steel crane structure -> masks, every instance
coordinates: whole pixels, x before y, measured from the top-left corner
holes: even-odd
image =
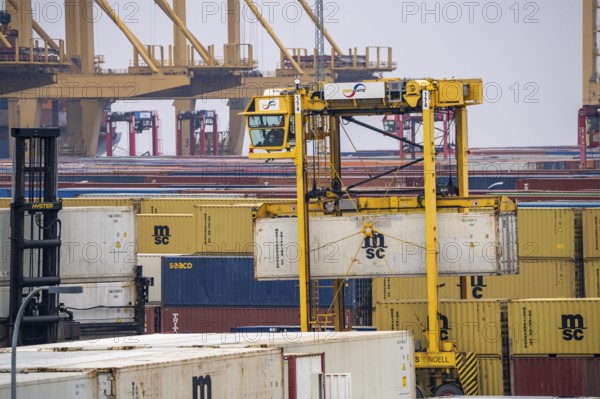
[[[278,95],[253,97],[245,111],[250,138],[249,157],[268,160],[293,160],[296,170],[297,200],[288,204],[265,204],[255,211],[255,277],[262,279],[299,279],[301,324],[302,331],[321,328],[333,321],[337,330],[344,330],[343,295],[336,295],[329,313],[314,313],[311,301],[311,279],[334,278],[334,291],[339,294],[346,278],[394,277],[426,273],[427,279],[428,317],[426,327],[427,349],[416,354],[417,367],[424,372],[423,384],[429,391],[475,394],[477,390],[475,353],[456,353],[451,342],[440,341],[438,299],[438,273],[459,274],[513,273],[518,269],[516,239],[516,206],[505,197],[468,197],[467,107],[482,103],[482,81],[477,79],[452,80],[424,79],[415,80],[380,79],[373,81],[333,84],[296,85],[283,90]],[[341,175],[340,132],[343,123],[353,123],[422,149],[423,157],[403,163],[397,167],[365,181],[398,172],[410,165],[423,162],[424,184],[422,193],[414,197],[395,197],[390,187],[369,196],[361,196],[356,185],[345,186]],[[453,111],[455,118],[458,195],[443,197],[436,187],[436,151],[434,143],[434,117],[438,111]],[[364,123],[354,117],[365,115],[399,115],[422,114],[423,143],[419,144]],[[477,260],[469,272],[464,269],[471,260],[461,259],[451,265],[440,257],[440,247],[449,241],[469,243],[471,249],[490,244],[495,253],[493,261]],[[422,250],[424,261],[407,259],[399,244],[411,243]],[[488,224],[477,227],[479,218],[487,220]],[[312,143],[312,157],[306,150]]]
[[[582,14],[583,18],[583,75],[582,89],[583,97],[582,107],[578,112],[578,144],[580,152],[580,161],[579,166],[581,170],[587,168],[587,152],[588,148],[600,148],[600,74],[598,70],[598,58],[600,55],[600,49],[598,45],[597,34],[599,29],[597,20],[599,4],[597,0],[583,0],[583,10]]]
[[[52,39],[33,18],[32,0],[6,0],[6,11],[0,21],[0,95],[9,99],[9,125],[16,127],[36,127],[39,123],[40,100],[69,100],[67,121],[68,141],[75,154],[95,156],[102,111],[107,102],[122,99],[174,99],[175,114],[195,111],[195,99],[228,99],[230,108],[230,153],[241,153],[244,134],[243,119],[238,116],[250,97],[261,94],[267,89],[288,83],[297,77],[304,82],[313,81],[317,56],[311,55],[304,49],[289,50],[278,37],[252,0],[229,0],[225,2],[227,21],[227,42],[223,46],[223,57],[216,57],[214,45],[204,46],[186,24],[186,0],[155,0],[154,2],[173,24],[173,44],[166,47],[142,43],[106,0],[65,0],[65,40]],[[364,56],[355,51],[345,56],[322,25],[318,25],[332,46],[331,56],[318,56],[324,65],[324,74],[328,79],[339,81],[371,78],[380,73],[395,70],[395,65],[391,59],[391,48],[370,47]],[[103,68],[104,57],[95,53],[94,18],[88,16],[94,5],[98,6],[119,28],[133,49],[131,64],[125,71]],[[252,12],[280,49],[282,59],[275,77],[265,77],[257,68],[252,45],[241,41],[240,29],[242,4]],[[313,22],[318,20],[303,0],[299,0]],[[184,120],[182,130],[189,131],[189,120]]]

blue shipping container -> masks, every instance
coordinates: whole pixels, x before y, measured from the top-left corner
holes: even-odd
[[[183,257],[162,257],[162,305],[167,306],[237,306],[260,307],[298,307],[300,302],[299,297],[298,281],[255,281],[254,276],[254,266],[252,257],[206,257],[187,256]],[[319,301],[321,307],[328,307],[331,303],[333,296],[332,284],[331,280],[320,280]],[[349,283],[345,289],[346,307],[352,306],[351,288]]]

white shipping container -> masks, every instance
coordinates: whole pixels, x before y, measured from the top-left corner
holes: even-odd
[[[55,372],[39,373],[20,374],[17,375],[17,388],[16,392],[18,398],[49,398],[72,399],[91,399],[98,398],[98,391],[97,378],[93,373],[75,372]],[[11,393],[11,376],[10,372],[0,372],[0,398],[9,398]]]
[[[179,254],[137,254],[137,264],[142,266],[142,272],[145,277],[153,278],[154,284],[153,286],[149,287],[149,297],[148,304],[161,304],[162,295],[161,276],[161,267],[162,257],[172,257],[183,256]]]
[[[322,390],[319,385],[322,377],[325,362],[323,353],[315,354],[286,354],[283,359],[284,373],[284,397],[287,399],[314,399],[321,398]]]
[[[340,373],[336,374],[328,373],[325,376],[325,397],[331,399],[352,399],[352,382],[351,375],[346,373]]]
[[[424,214],[409,214],[364,215],[335,217],[331,216],[312,217],[309,224],[310,246],[311,278],[316,278],[410,276],[425,275],[425,227]],[[499,218],[493,212],[447,213],[438,213],[439,271],[441,275],[513,274],[518,272],[516,233],[516,219],[514,213],[502,213]],[[292,218],[255,219],[254,231],[255,237],[255,275],[257,279],[298,279],[298,251],[297,220]],[[373,235],[366,237],[365,232],[370,229]]]
[[[117,340],[113,338],[97,340],[92,342],[82,341],[45,345],[44,348],[58,348],[61,352],[68,348],[72,350],[83,349],[79,354],[89,351],[132,346],[143,348],[168,348],[202,347],[211,346],[224,348],[235,347],[260,347],[283,348],[284,354],[295,353],[325,353],[325,373],[347,373],[351,375],[352,385],[352,393],[355,398],[414,398],[416,382],[415,377],[413,332],[405,331],[375,332],[324,332],[304,333],[298,332],[276,333],[269,332],[225,334],[219,333],[197,334],[157,334],[126,337]],[[35,351],[40,346],[27,346],[22,351]]]
[[[50,370],[60,372],[71,371],[96,373],[96,380],[94,386],[98,388],[98,396],[80,396],[85,398],[112,399],[143,398],[147,399],[178,398],[269,398],[279,399],[283,397],[283,370],[281,350],[276,348],[193,348],[137,349],[71,352],[60,352],[48,351],[38,347],[37,351],[17,351],[17,369],[20,374],[30,371],[41,372]],[[0,358],[0,373],[10,372],[10,353],[1,353]],[[43,395],[43,397],[63,397]]]
[[[60,254],[60,274],[63,282],[75,281],[80,282],[85,281],[89,282],[112,278],[132,277],[136,259],[136,233],[135,214],[132,207],[70,207],[62,209],[59,213],[61,237],[62,243]],[[0,209],[0,242],[2,246],[2,255],[0,261],[0,285],[7,285],[10,278],[10,256],[11,248],[10,209]],[[27,216],[25,225],[29,226],[31,217]],[[27,265],[32,260],[26,255],[25,264]],[[37,259],[33,259],[33,263],[37,263]]]
[[[136,296],[136,291],[135,282],[128,282],[95,283],[75,284],[61,284],[61,286],[69,286],[74,285],[83,287],[83,292],[79,294],[59,294],[59,302],[64,304],[67,309],[73,313],[74,321],[82,323],[103,323],[134,322],[134,307]],[[0,287],[0,317],[8,317],[9,309],[10,287]]]

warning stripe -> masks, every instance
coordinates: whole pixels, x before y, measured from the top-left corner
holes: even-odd
[[[478,370],[476,354],[471,352],[466,353],[457,353],[457,359],[456,366],[464,393],[467,395],[478,395]]]

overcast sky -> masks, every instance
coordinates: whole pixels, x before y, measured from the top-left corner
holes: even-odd
[[[581,103],[581,1],[552,0],[524,1],[394,1],[372,0],[368,2],[325,0],[324,12],[327,28],[342,49],[357,47],[362,54],[366,46],[390,46],[399,69],[386,75],[391,77],[482,78],[485,84],[485,104],[469,108],[469,143],[470,147],[561,145],[576,145],[577,111]],[[298,4],[293,0],[269,1],[255,1],[287,47],[314,48],[314,28]],[[167,45],[172,42],[172,25],[152,1],[109,1],[144,45],[148,43]],[[226,41],[225,0],[215,1],[188,1],[188,27],[204,45],[214,44],[217,57],[222,55],[222,46]],[[107,16],[96,10],[95,44],[97,53],[105,56],[107,68],[127,68],[132,57],[131,46]],[[273,71],[279,59],[278,49],[242,1],[242,41],[252,44],[261,69]],[[169,101],[140,101],[114,104],[113,110],[160,110],[165,153],[174,153],[174,112]],[[63,1],[45,1],[33,0],[36,19],[54,37],[64,37]],[[396,145],[392,139],[374,138],[373,134],[354,129],[349,134],[360,149],[381,149]],[[220,126],[225,127],[228,122],[227,109],[222,101],[197,101],[197,109],[216,109],[220,115]],[[150,137],[142,137],[140,146],[149,145]],[[350,144],[345,141],[343,150],[350,150]],[[326,42],[326,53],[331,50]]]

